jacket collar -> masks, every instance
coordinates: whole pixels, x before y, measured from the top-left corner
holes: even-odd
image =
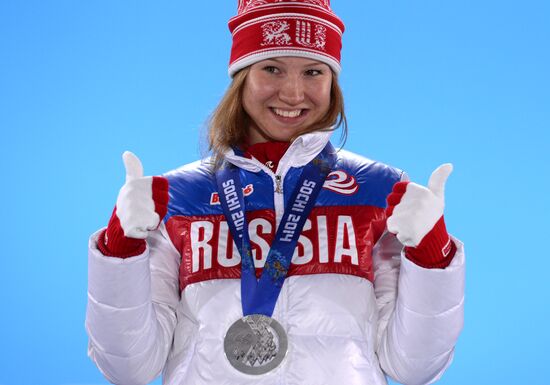
[[[287,169],[290,167],[300,167],[307,164],[320,152],[321,152],[328,142],[332,134],[333,130],[328,131],[317,131],[301,135],[292,142],[288,149],[280,160],[278,169]],[[224,155],[226,160],[239,168],[252,172],[258,172],[262,169],[257,160],[247,158],[237,153],[233,149],[229,149]]]

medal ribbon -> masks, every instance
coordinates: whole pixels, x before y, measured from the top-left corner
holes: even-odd
[[[329,142],[320,154],[304,167],[299,180],[286,207],[273,242],[269,252],[259,282],[256,278],[254,262],[252,256],[248,228],[248,224],[246,220],[244,196],[238,168],[226,163],[216,172],[216,181],[221,205],[235,243],[241,255],[241,299],[244,316],[252,314],[261,314],[271,317],[279,294],[287,274],[301,231],[327,176],[335,162],[335,150]]]

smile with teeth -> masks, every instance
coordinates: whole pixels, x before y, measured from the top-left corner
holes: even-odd
[[[295,118],[301,115],[303,110],[301,109],[300,109],[289,111],[284,110],[276,108],[272,108],[272,110],[276,115],[289,118]]]

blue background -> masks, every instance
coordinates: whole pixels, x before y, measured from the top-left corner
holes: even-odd
[[[106,384],[105,380],[87,357],[84,324],[87,278],[87,241],[89,233],[106,224],[125,176],[120,153],[129,148],[141,157],[147,174],[158,174],[198,158],[205,150],[203,124],[230,82],[226,74],[231,39],[225,23],[236,11],[236,1],[191,2],[177,1],[138,1],[0,0],[0,169],[2,177],[0,231],[2,237],[0,275],[0,384]],[[446,217],[450,231],[466,242],[468,255],[466,320],[453,363],[440,384],[549,384],[548,373],[550,336],[549,265],[548,243],[550,140],[550,2],[541,0],[381,1],[333,0],[333,7],[345,22],[342,82],[351,132],[346,148],[407,170],[413,180],[425,184],[432,170],[442,162],[454,162],[455,170],[448,181]]]

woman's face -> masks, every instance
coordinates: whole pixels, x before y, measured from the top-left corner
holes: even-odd
[[[248,130],[250,144],[265,142],[270,140],[287,141],[320,120],[329,111],[332,80],[332,71],[328,65],[312,59],[296,57],[279,57],[258,62],[252,65],[245,81],[243,92],[243,107],[252,120]]]

